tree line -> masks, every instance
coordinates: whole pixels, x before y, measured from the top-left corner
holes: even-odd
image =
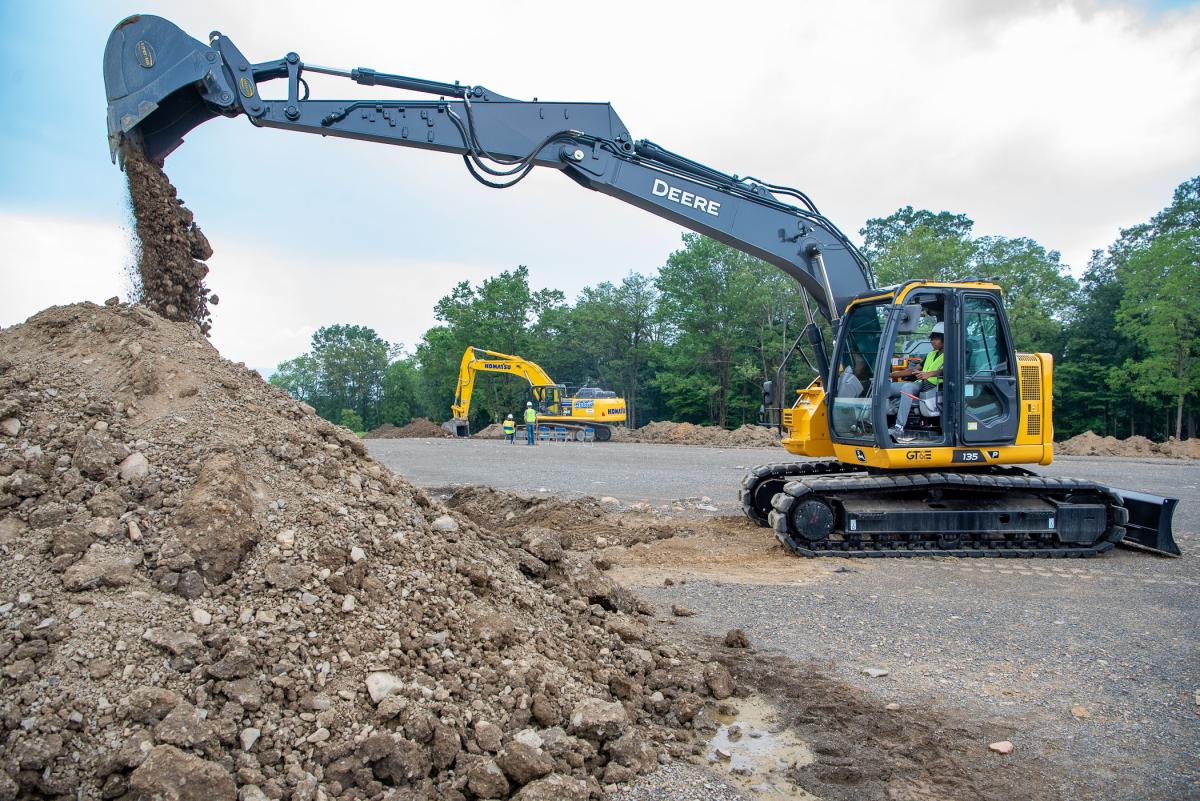
[[[776,268],[708,238],[690,232],[653,276],[632,271],[619,282],[586,287],[572,303],[557,289],[532,290],[524,265],[473,285],[463,281],[435,305],[436,323],[410,353],[364,326],[330,325],[315,333],[310,352],[280,364],[271,381],[313,406],[322,417],[361,431],[386,422],[401,426],[417,415],[443,421],[449,414],[461,355],[468,344],[536,360],[560,383],[613,389],[626,399],[631,424],[663,419],[733,427],[757,420],[761,381],[771,377],[805,325],[800,286]],[[1196,435],[1196,406],[1200,383],[1200,175],[1178,186],[1168,206],[1144,223],[1122,230],[1115,243],[1095,251],[1078,281],[1056,252],[1027,237],[975,236],[969,216],[904,207],[885,217],[869,219],[858,234],[881,287],[917,277],[941,281],[983,276],[1001,284],[1017,350],[1048,352],[1055,358],[1055,426],[1060,439],[1089,429],[1101,434],[1191,437]],[[474,431],[521,409],[529,393],[525,383],[510,376],[483,373],[477,383],[470,416]],[[799,358],[789,361],[788,386],[805,385],[815,373]]]

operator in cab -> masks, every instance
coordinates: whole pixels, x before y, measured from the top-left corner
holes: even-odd
[[[928,336],[933,349],[926,355],[921,368],[910,367],[892,372],[890,376],[893,380],[889,386],[889,397],[899,396],[899,407],[895,423],[889,432],[896,442],[906,438],[905,427],[913,402],[920,396],[918,394],[924,383],[936,387],[942,383],[944,355],[944,324],[939,322],[934,327]],[[899,382],[895,379],[913,377],[920,380]]]

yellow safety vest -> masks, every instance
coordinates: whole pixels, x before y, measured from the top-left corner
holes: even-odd
[[[923,365],[923,371],[928,372],[939,370],[941,369],[944,361],[944,351],[933,350],[925,357]],[[938,385],[942,382],[942,377],[931,377],[927,379],[931,384]]]
[[[528,425],[536,422],[537,414],[535,410],[531,407],[527,407],[525,411],[525,421]]]
[[[515,432],[515,421],[510,419],[506,419],[503,423],[503,430],[505,434],[511,434]]]

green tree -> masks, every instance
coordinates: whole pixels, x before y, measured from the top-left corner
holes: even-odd
[[[1054,387],[1056,402],[1054,412],[1056,436],[1062,439],[1090,430],[1106,435],[1116,434],[1124,423],[1126,431],[1132,419],[1132,396],[1128,382],[1113,386],[1108,380],[1110,371],[1133,355],[1134,343],[1113,324],[1123,293],[1112,258],[1103,250],[1095,250],[1082,277],[1064,335],[1064,348],[1054,367]]]
[[[604,386],[618,392],[627,401],[627,416],[632,426],[638,421],[642,386],[646,378],[647,367],[657,336],[657,291],[651,278],[631,271],[618,286],[608,282],[583,289],[572,312],[574,341],[579,345],[589,369]]]
[[[886,217],[869,219],[859,233],[864,240],[863,252],[871,259],[879,286],[889,286],[914,278],[946,281],[966,276],[976,250],[971,234],[974,223],[965,215],[945,211],[936,213],[907,206]]]
[[[341,410],[340,418],[338,424],[357,433],[360,433],[365,430],[364,423],[362,417],[352,409],[347,408]]]
[[[1117,315],[1119,329],[1142,347],[1139,357],[1127,359],[1122,369],[1112,371],[1112,381],[1118,384],[1129,381],[1135,395],[1143,400],[1170,398],[1175,408],[1174,436],[1182,438],[1185,400],[1200,391],[1200,272],[1200,229],[1178,229],[1159,232],[1146,246],[1131,253],[1120,271],[1124,292]]]
[[[1016,349],[1022,351],[1061,353],[1063,342],[1063,321],[1071,309],[1078,287],[1057,251],[1048,251],[1031,238],[991,236],[974,240],[974,252],[969,267],[975,274],[993,280],[1003,288],[1005,302]]]
[[[414,357],[400,358],[388,366],[383,375],[383,387],[379,413],[382,422],[390,423],[396,426],[402,426],[411,421],[413,417],[424,413],[419,398],[420,371]]]
[[[389,362],[398,349],[381,339],[374,330],[364,326],[339,324],[322,327],[312,337],[312,349],[309,353],[280,364],[271,382],[314,407],[318,414],[331,422],[340,423],[344,408],[353,411],[365,426],[374,428],[380,422],[379,405],[383,392],[383,374]]]
[[[677,418],[725,426],[730,418],[731,402],[736,399],[746,360],[753,359],[754,300],[762,282],[774,273],[774,269],[739,251],[698,234],[683,234],[684,247],[670,254],[655,283],[660,296],[658,308],[668,348],[663,349],[654,379],[667,407]]]

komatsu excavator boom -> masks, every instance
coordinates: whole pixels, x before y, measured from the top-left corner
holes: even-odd
[[[470,432],[469,419],[470,405],[478,372],[488,372],[519,376],[528,382],[539,423],[560,427],[582,439],[587,429],[591,429],[596,441],[604,442],[612,438],[611,427],[626,422],[626,403],[613,392],[584,387],[571,394],[566,385],[556,383],[540,365],[519,356],[468,346],[461,359],[452,412],[452,419],[443,424],[443,428],[459,436],[468,436]]]
[[[267,62],[250,62],[228,37],[214,31],[206,45],[159,17],[144,15],[124,19],[112,32],[104,54],[109,144],[115,159],[127,139],[158,161],[173,151],[189,131],[211,118],[245,116],[253,125],[456,154],[474,178],[488,187],[511,188],[537,167],[557,170],[583,187],[606,194],[743,251],[781,269],[800,283],[807,325],[793,352],[807,344],[816,378],[789,404],[780,380],[764,384],[764,409],[788,453],[817,459],[761,465],[745,476],[740,493],[746,514],[796,554],[862,556],[1092,556],[1125,541],[1164,553],[1179,554],[1169,527],[1176,500],[1122,490],[1083,480],[1042,477],[1016,465],[1050,463],[1053,457],[1051,356],[1015,353],[999,285],[979,279],[943,282],[913,280],[894,287],[876,288],[867,260],[801,190],[709,168],[645,140],[635,140],[609,103],[518,101],[477,85],[438,82],[361,68],[345,70],[305,63],[295,51]],[[325,100],[310,97],[306,73],[347,78],[355,83],[437,97],[433,100],[391,96],[367,100]],[[265,99],[262,86],[277,79],[286,83],[286,97]],[[827,319],[836,339],[828,352],[816,313]]]

